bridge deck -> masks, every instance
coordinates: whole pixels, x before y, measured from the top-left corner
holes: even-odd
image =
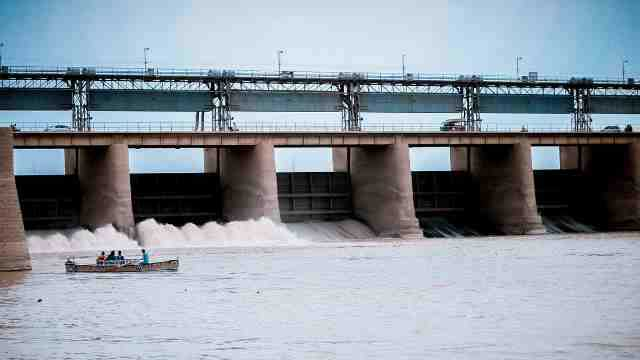
[[[104,146],[115,144],[126,144],[131,147],[140,148],[219,147],[250,146],[267,141],[282,147],[330,147],[384,145],[406,142],[411,146],[469,146],[504,144],[514,144],[526,140],[535,146],[626,144],[640,141],[640,133],[495,133],[490,132],[474,133],[438,132],[398,132],[394,133],[352,132],[325,132],[321,133],[303,132],[272,133],[240,132],[205,133],[199,132],[83,132],[67,132],[63,133],[47,132],[16,132],[14,136],[14,148],[64,148],[71,147]]]

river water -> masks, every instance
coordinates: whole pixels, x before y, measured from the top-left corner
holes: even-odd
[[[178,249],[152,249],[153,257],[180,256],[180,270],[175,273],[96,274],[65,274],[63,263],[68,254],[40,252],[33,255],[33,272],[0,275],[0,358],[15,359],[170,359],[174,358],[235,359],[623,359],[640,358],[640,237],[639,233],[595,234],[557,234],[533,237],[438,239],[408,242],[377,241],[329,242],[308,241],[260,244],[259,235],[252,246],[195,246]],[[75,253],[82,261],[93,262],[94,253]],[[136,248],[125,253],[138,254]]]

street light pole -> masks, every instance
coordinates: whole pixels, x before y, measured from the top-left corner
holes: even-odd
[[[3,43],[5,42],[0,42],[0,66],[2,66],[2,50],[5,44]]]
[[[406,68],[405,66],[406,54],[403,54],[402,57],[402,71],[403,79],[407,78],[406,77]]]
[[[148,53],[150,50],[150,48],[146,47],[144,49],[144,69],[145,73],[147,72],[148,64]]]
[[[625,63],[628,63],[628,60],[623,60],[622,63],[622,81],[624,84],[625,80]]]
[[[516,78],[519,79],[519,61],[523,60],[523,57],[519,56],[517,57],[516,58]]]
[[[285,54],[283,50],[278,50],[277,55],[278,73],[279,75],[281,72],[281,55]]]

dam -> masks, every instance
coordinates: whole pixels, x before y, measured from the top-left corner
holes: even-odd
[[[29,257],[24,238],[24,230],[83,226],[92,229],[109,223],[128,235],[133,233],[135,223],[151,217],[176,225],[193,222],[245,220],[266,217],[278,222],[357,219],[365,223],[380,237],[407,239],[421,238],[433,219],[442,217],[465,224],[490,227],[495,234],[537,234],[545,232],[541,215],[563,213],[590,221],[603,230],[637,230],[640,223],[640,196],[637,185],[640,174],[638,133],[603,134],[497,133],[322,134],[168,133],[69,133],[17,132],[2,128],[3,219],[5,231],[3,261],[5,269],[28,268]],[[129,174],[128,147],[203,147],[205,172],[201,174]],[[281,147],[332,147],[334,172],[317,173],[276,173],[274,148]],[[47,176],[13,176],[13,148],[65,148],[65,175]],[[450,147],[452,172],[410,171],[409,148],[442,145]],[[561,170],[532,170],[531,146],[559,146]]]
[[[29,269],[30,262],[24,230],[75,227],[94,229],[108,224],[133,237],[136,223],[149,218],[176,225],[267,218],[275,222],[332,221],[356,219],[367,225],[380,238],[410,239],[442,235],[431,232],[430,225],[442,219],[462,225],[466,233],[481,232],[512,235],[545,233],[543,217],[569,214],[606,231],[639,229],[640,221],[640,132],[593,132],[591,114],[640,114],[640,84],[587,78],[546,78],[524,79],[459,75],[279,72],[250,72],[221,70],[105,69],[91,67],[43,68],[9,66],[0,70],[0,111],[71,111],[71,126],[44,130],[38,127],[0,128],[1,191],[0,214],[3,233],[0,270]],[[204,153],[203,174],[130,174],[129,148],[201,148]],[[238,129],[231,112],[332,112],[342,115],[341,129],[294,128]],[[196,114],[191,129],[154,128],[93,122],[92,111],[183,112]],[[572,125],[563,131],[490,131],[482,126],[481,114],[568,114]],[[306,173],[276,173],[274,148],[321,147],[332,149],[334,172]],[[13,176],[13,149],[65,149],[65,175],[56,176]],[[368,127],[362,120],[366,113],[411,114],[459,113],[454,129],[403,128],[399,126]],[[449,147],[452,172],[411,172],[409,149],[425,147]],[[538,146],[559,147],[560,170],[533,171],[530,150]],[[206,125],[204,114],[211,112],[211,123]]]

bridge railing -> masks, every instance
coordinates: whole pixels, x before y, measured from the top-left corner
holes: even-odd
[[[1,72],[12,74],[28,74],[69,75],[85,75],[159,77],[165,76],[192,77],[223,77],[239,79],[265,78],[286,80],[291,79],[318,80],[375,80],[379,81],[410,80],[438,80],[442,81],[473,80],[508,82],[520,81],[525,82],[569,82],[573,79],[589,79],[597,83],[622,84],[628,81],[619,77],[597,77],[577,75],[557,76],[546,76],[538,75],[534,80],[525,76],[519,78],[506,74],[486,74],[482,75],[472,74],[395,73],[381,72],[343,72],[293,71],[270,71],[260,70],[226,69],[151,68],[129,67],[106,67],[82,66],[52,66],[10,65],[2,67]],[[634,78],[630,74],[627,78]]]
[[[343,130],[340,123],[310,123],[302,124],[278,122],[240,122],[232,128],[223,132],[228,133],[256,132],[261,133],[295,132],[304,133],[327,133],[350,132]],[[91,132],[198,132],[212,133],[210,126],[202,131],[196,131],[193,124],[184,121],[178,122],[163,121],[159,122],[92,122]],[[388,132],[444,132],[438,124],[422,122],[378,122],[364,125],[359,132],[383,133]],[[522,126],[490,123],[492,124],[483,124],[481,131],[486,132],[573,132],[570,127],[555,123],[529,125],[523,130]],[[30,132],[71,133],[76,132],[70,127],[57,123],[35,122],[17,122],[16,127],[17,131]],[[0,122],[0,127],[9,127],[13,123]],[[448,131],[454,133],[460,131]],[[638,129],[638,125],[633,128]]]

